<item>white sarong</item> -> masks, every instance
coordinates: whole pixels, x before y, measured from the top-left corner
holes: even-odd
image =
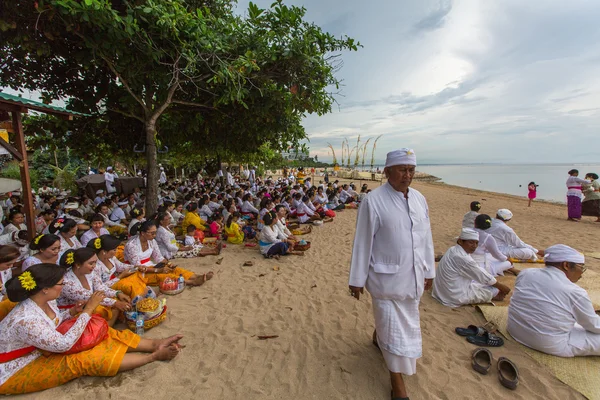
[[[372,298],[378,344],[382,352],[388,368],[391,372],[412,375],[416,374],[416,360],[422,356],[422,344],[419,314],[419,301],[411,299],[401,300],[388,300]]]

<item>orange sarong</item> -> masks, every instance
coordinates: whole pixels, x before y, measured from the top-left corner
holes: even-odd
[[[71,355],[55,354],[39,357],[20,370],[7,380],[0,388],[0,395],[30,393],[56,387],[82,376],[116,376],[128,348],[137,348],[140,342],[140,337],[129,330],[119,331],[109,328],[109,337],[92,349]]]
[[[2,321],[18,303],[16,302],[12,302],[7,298],[0,302],[0,321]]]
[[[184,269],[177,266],[172,273],[146,273],[145,279],[147,280],[147,286],[159,286],[165,279],[169,278],[177,280],[181,274],[185,280],[191,279],[194,274],[193,272]]]
[[[148,290],[147,283],[147,279],[143,278],[141,273],[137,272],[125,278],[119,280],[118,282],[111,286],[112,289],[120,291],[127,295],[132,299],[139,295],[145,295]]]

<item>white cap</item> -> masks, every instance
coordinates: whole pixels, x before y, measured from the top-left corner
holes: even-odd
[[[77,209],[79,206],[80,205],[76,202],[70,202],[65,205],[65,209]]]
[[[466,240],[479,240],[479,233],[473,229],[469,228],[463,228],[459,237],[459,239]]]
[[[161,166],[160,169],[161,171],[165,169]]]
[[[113,169],[112,166],[108,166],[106,169],[107,171],[111,171]]]
[[[100,194],[104,193],[104,190],[100,189],[96,191],[96,194]]]
[[[385,167],[389,167],[397,165],[412,165],[417,166],[416,157],[414,150],[406,148],[401,149],[392,151],[387,154]]]
[[[504,221],[507,221],[513,218],[513,214],[510,210],[506,209],[499,209],[497,212],[497,216]]]
[[[563,244],[558,244],[550,247],[545,250],[545,254],[544,258],[545,262],[571,262],[581,264],[585,263],[585,258],[583,254],[572,248]]]

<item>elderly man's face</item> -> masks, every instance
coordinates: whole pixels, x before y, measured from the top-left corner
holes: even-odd
[[[399,187],[404,189],[409,187],[412,182],[416,169],[415,165],[394,165],[396,166],[386,167],[384,171],[391,185],[396,188]]]
[[[458,239],[458,244],[464,249],[467,254],[471,254],[475,252],[478,246],[478,241],[476,240],[468,240]]]

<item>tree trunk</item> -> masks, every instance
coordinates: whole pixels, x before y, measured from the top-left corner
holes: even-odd
[[[159,181],[157,163],[157,150],[155,137],[156,131],[156,121],[151,119],[151,120],[145,122],[146,144],[147,181],[146,194],[146,201],[145,205],[146,211],[146,215],[152,215],[157,211],[158,205],[158,179]]]

